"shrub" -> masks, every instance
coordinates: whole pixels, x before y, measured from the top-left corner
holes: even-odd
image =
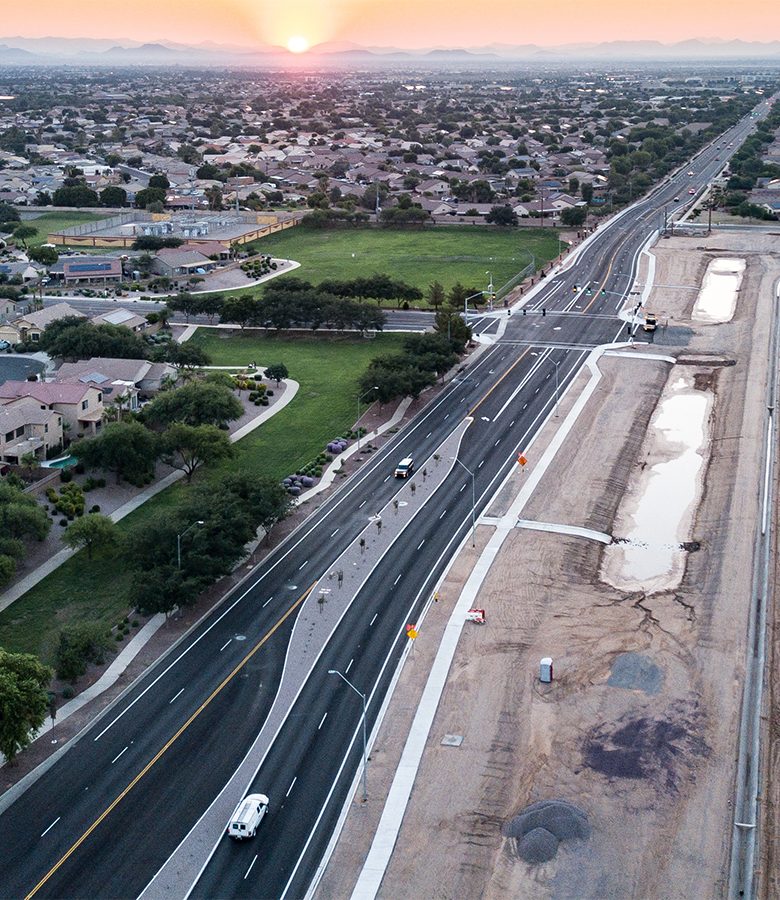
[[[266,396],[269,397],[273,396],[275,391],[268,389],[266,391]]]
[[[55,654],[55,665],[57,677],[61,679],[73,682],[86,672],[87,663],[103,664],[105,652],[108,648],[107,640],[99,628],[95,626],[79,626],[69,632],[60,632],[60,642]]]
[[[60,473],[60,483],[67,483],[72,481],[73,476],[73,472],[71,467],[64,467]]]
[[[100,507],[97,503],[90,508],[90,513],[99,513],[100,511]]]
[[[62,694],[63,699],[70,699],[75,696],[75,692],[72,686],[67,686],[63,687]]]
[[[67,518],[64,518],[60,519],[59,524],[60,526],[65,527],[68,525],[68,520]]]
[[[80,461],[75,465],[75,473],[80,475],[85,473],[85,468],[84,464]]]
[[[137,619],[133,619],[131,623],[132,627],[134,628],[138,628],[139,626],[139,622]]]
[[[123,641],[124,637],[124,635],[120,632],[115,635],[115,640],[119,642]]]
[[[259,405],[265,406],[269,406],[269,400],[265,397],[259,401]]]

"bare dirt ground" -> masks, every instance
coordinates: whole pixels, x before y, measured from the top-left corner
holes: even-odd
[[[522,514],[523,518],[584,527],[611,534],[624,525],[619,504],[655,457],[646,430],[666,384],[684,368],[711,398],[709,455],[687,536],[701,548],[687,554],[678,586],[656,592],[619,590],[600,579],[604,545],[584,538],[516,529],[504,544],[485,581],[476,605],[487,609],[487,624],[464,629],[379,898],[553,898],[712,899],[724,896],[731,833],[731,811],[756,522],[771,300],[780,270],[777,235],[734,233],[663,240],[656,248],[655,285],[647,307],[660,316],[655,351],[677,357],[677,364],[603,356],[600,365],[604,378]],[[348,898],[367,852],[424,683],[450,611],[492,528],[479,526],[477,551],[467,548],[456,561],[423,624],[371,754],[368,804],[355,803],[317,893],[318,900]],[[520,858],[518,839],[504,836],[505,825],[533,802],[565,800],[586,814],[588,836],[561,840],[549,861],[529,863]],[[733,321],[719,325],[694,324],[690,315],[707,263],[717,256],[744,257],[747,265]],[[523,470],[502,490],[489,514],[504,513],[528,472]],[[772,823],[767,822],[761,842],[770,869],[777,857]],[[539,659],[547,655],[556,660],[553,684],[539,683]],[[764,792],[770,810],[780,802],[771,767]],[[587,378],[583,374],[562,404],[560,422]],[[441,745],[445,733],[464,736],[460,747]],[[778,691],[772,692],[773,733],[777,726]],[[537,444],[544,447],[557,425],[551,422]],[[778,750],[769,751],[776,770]]]

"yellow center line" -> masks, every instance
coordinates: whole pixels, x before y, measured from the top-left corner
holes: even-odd
[[[618,251],[629,239],[629,235],[627,235],[616,250],[612,255],[612,258],[609,264],[607,272],[599,286],[598,291],[602,289],[606,283],[609,277]],[[581,312],[586,313],[599,294],[597,293]]]
[[[477,404],[470,412],[469,414],[472,418],[479,407],[487,398],[493,390],[495,390],[514,368],[523,358],[528,353],[531,348],[527,348],[507,371],[484,395],[477,403]]]
[[[297,608],[316,585],[315,581],[265,635],[181,727],[176,733],[158,752],[152,759],[52,868],[26,897],[25,900],[30,900],[61,866],[82,844],[118,804],[135,786],[173,744],[252,657],[257,651],[275,632]]]

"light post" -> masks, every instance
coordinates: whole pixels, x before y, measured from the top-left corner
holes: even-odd
[[[201,520],[198,520],[191,525],[182,533],[177,535],[177,553],[178,569],[181,570],[181,538],[187,534],[191,529],[198,525],[202,525],[205,523]]]
[[[492,272],[489,271],[485,273],[489,275],[489,286],[488,290],[490,309],[493,310],[493,287]]]
[[[361,436],[360,429],[360,406],[361,400],[373,391],[378,389],[377,385],[372,387],[362,395],[358,397],[358,416],[357,423],[358,445],[358,455],[360,452],[360,440]]]
[[[467,320],[468,314],[468,302],[473,299],[483,296],[485,292],[484,291],[480,291],[464,299],[464,315]]]
[[[456,457],[453,459],[462,466],[472,479],[472,546],[475,547],[475,474]]]
[[[555,417],[558,417],[559,389],[559,361],[553,361],[555,368]]]
[[[333,674],[337,675],[362,699],[363,707],[362,724],[363,722],[363,802],[367,802],[367,783],[366,779],[367,757],[366,722],[366,695],[361,692],[338,670],[328,670],[328,674]]]

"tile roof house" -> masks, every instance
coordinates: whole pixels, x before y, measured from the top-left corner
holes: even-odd
[[[17,336],[15,342],[24,342],[37,343],[42,332],[49,323],[70,316],[86,318],[84,314],[75,309],[68,304],[63,302],[37,311],[29,312],[14,320],[10,325],[16,332]]]
[[[106,395],[106,401],[112,402],[117,393],[125,393],[131,385],[136,392],[148,394],[159,391],[163,378],[175,378],[177,369],[166,363],[153,363],[148,360],[136,359],[92,358],[72,363],[64,363],[58,369],[55,378],[55,383],[64,384],[93,384],[100,387]]]
[[[205,272],[215,268],[217,264],[198,250],[184,250],[172,248],[164,248],[157,253],[152,262],[151,271],[158,275],[171,277],[188,275]]]
[[[89,433],[95,436],[103,417],[103,391],[92,384],[63,384],[20,381],[6,381],[0,388],[0,404],[26,397],[36,401],[42,410],[54,410],[62,416],[64,430],[70,429],[74,435]]]
[[[62,417],[58,411],[41,404],[28,397],[22,397],[8,401],[0,401],[0,462],[19,464],[23,456],[28,453],[34,453],[39,459],[45,457],[48,451],[62,445],[63,436]]]

